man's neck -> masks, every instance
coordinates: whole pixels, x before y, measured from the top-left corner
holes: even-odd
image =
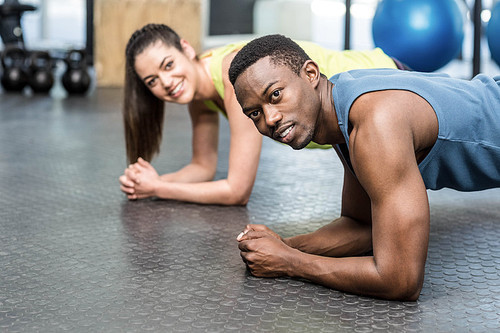
[[[316,125],[316,129],[314,134],[313,141],[319,144],[332,144],[330,145],[346,143],[339,126],[332,93],[333,84],[325,77],[321,77],[320,82],[317,88],[319,95],[321,107]]]

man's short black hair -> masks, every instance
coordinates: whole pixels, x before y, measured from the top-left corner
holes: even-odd
[[[268,56],[273,64],[278,65],[285,65],[298,75],[300,75],[300,71],[304,63],[311,58],[306,53],[299,45],[289,38],[278,34],[261,37],[253,40],[243,47],[235,56],[231,63],[229,71],[229,77],[230,81],[233,85],[238,77],[249,67],[259,60]]]

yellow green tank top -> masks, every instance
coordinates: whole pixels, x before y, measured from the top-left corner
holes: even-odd
[[[326,75],[328,78],[338,73],[354,69],[383,68],[397,68],[395,62],[379,48],[366,51],[353,51],[355,50],[339,51],[329,50],[311,42],[303,41],[296,41],[299,46],[301,46],[311,59],[317,63],[322,74]],[[210,66],[210,72],[212,80],[218,93],[223,100],[224,98],[224,88],[222,68],[222,62],[224,58],[232,52],[240,50],[249,41],[241,41],[207,51],[200,56],[200,58],[211,57]],[[219,112],[226,116],[226,113],[221,110],[213,101],[208,100],[203,103],[211,110]],[[315,146],[324,147],[311,143],[308,148]]]
[[[242,41],[240,42],[232,43],[221,47],[209,50],[200,55],[199,58],[204,58],[211,57],[210,66],[210,72],[212,81],[220,97],[224,100],[224,87],[222,71],[222,63],[224,58],[229,54],[235,51],[239,50],[249,42],[247,41]],[[226,117],[226,113],[221,110],[212,100],[208,100],[203,103],[210,109],[217,112],[221,112]]]
[[[353,51],[355,50],[339,51],[329,50],[311,42],[303,41],[296,41],[305,51],[318,65],[321,72],[329,78],[335,74],[353,69],[384,68],[396,68],[396,63],[379,48],[366,51]],[[200,58],[211,57],[210,66],[210,72],[212,80],[219,95],[224,99],[224,90],[222,68],[222,60],[229,54],[242,48],[249,41],[243,41],[230,44],[225,46],[210,50],[202,54]]]

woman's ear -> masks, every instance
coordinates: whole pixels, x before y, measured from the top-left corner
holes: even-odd
[[[184,53],[189,59],[193,60],[195,59],[197,55],[195,50],[194,49],[189,43],[187,40],[183,39],[181,39],[180,42],[182,49]]]
[[[304,64],[302,68],[302,69],[310,83],[312,84],[314,89],[317,85],[318,85],[321,74],[318,66],[315,62],[311,60],[307,60]]]

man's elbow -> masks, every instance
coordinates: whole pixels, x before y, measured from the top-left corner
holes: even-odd
[[[401,279],[396,283],[390,283],[391,287],[389,292],[388,299],[394,300],[405,301],[414,301],[418,300],[423,284],[423,274],[418,274],[418,276],[409,276],[405,278]]]
[[[413,288],[408,288],[400,290],[398,290],[395,294],[394,300],[405,301],[417,301],[420,295],[420,294],[422,287],[411,287]]]

